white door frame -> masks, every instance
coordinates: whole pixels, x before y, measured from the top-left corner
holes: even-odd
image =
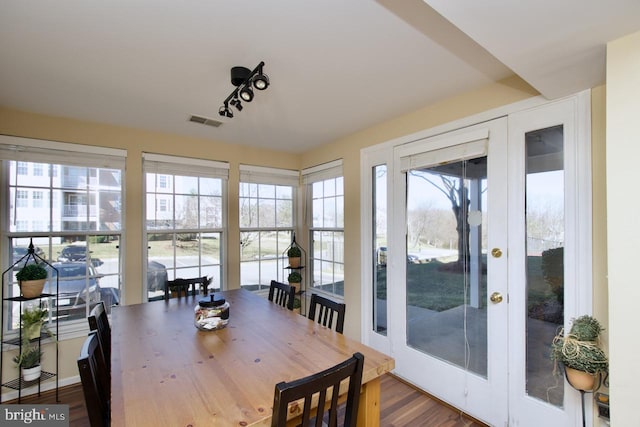
[[[573,318],[592,312],[592,214],[590,107],[590,92],[583,92],[575,96],[509,115],[509,164],[518,165],[510,169],[509,180],[512,184],[509,188],[509,283],[526,283],[526,274],[524,261],[526,257],[525,246],[521,237],[525,235],[524,188],[523,176],[525,153],[524,137],[526,132],[562,124],[564,136],[565,195],[564,294],[564,325],[567,330]],[[558,383],[560,388],[564,385],[564,410],[556,408],[526,394],[526,376],[523,363],[517,359],[526,353],[526,319],[518,308],[526,303],[525,286],[514,286],[510,291],[510,312],[509,316],[510,340],[510,383],[509,387],[510,409],[510,425],[525,427],[543,425],[580,425],[582,421],[580,395],[561,378]],[[592,399],[585,399],[587,427],[592,425]]]
[[[568,172],[574,180],[576,199],[572,202],[580,215],[573,228],[566,231],[573,234],[576,244],[574,256],[576,261],[569,269],[568,274],[573,274],[575,282],[580,285],[571,299],[565,309],[565,326],[578,314],[591,313],[592,309],[591,232],[591,192],[590,91],[586,91],[552,102],[539,97],[505,106],[406,136],[401,137],[361,150],[361,232],[362,240],[361,263],[362,267],[361,336],[363,342],[393,356],[395,353],[393,337],[400,333],[399,326],[407,320],[403,317],[388,316],[388,336],[383,336],[373,331],[372,312],[372,287],[373,257],[369,255],[373,244],[371,236],[371,209],[372,205],[371,170],[372,165],[386,164],[388,172],[388,207],[397,202],[393,197],[394,175],[393,148],[418,140],[496,118],[565,102],[572,102],[574,110],[575,136],[574,141],[567,141],[573,150],[573,157],[570,161],[574,169]],[[526,425],[525,421],[516,416],[521,409],[517,402],[512,402],[510,425]],[[400,237],[389,227],[389,247],[402,247],[404,232]],[[572,409],[564,412],[578,414],[580,409],[570,391],[566,395],[570,396],[565,402],[565,407]],[[587,402],[587,426],[593,426],[591,402]],[[399,296],[389,293],[388,304],[395,306],[399,303],[392,301]],[[394,219],[391,208],[389,208],[388,223],[393,225]],[[510,393],[509,400],[519,399],[523,396]],[[403,277],[388,277],[388,281],[397,281]],[[394,262],[391,250],[387,262]],[[514,387],[512,375],[510,387]],[[516,279],[510,273],[510,280]],[[510,229],[510,234],[518,232]]]

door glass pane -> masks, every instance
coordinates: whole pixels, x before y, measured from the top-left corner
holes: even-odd
[[[526,323],[527,345],[527,382],[527,394],[561,407],[563,399],[563,386],[552,376],[553,365],[549,356],[551,343],[558,327],[564,323],[564,307],[563,303],[564,289],[564,183],[563,150],[563,126],[556,126],[549,128],[528,132],[525,137],[526,145],[526,209],[527,281],[527,319]]]
[[[487,156],[430,167],[410,170],[407,175],[407,284],[407,345],[452,364],[486,377],[487,373],[486,257],[487,169]]]
[[[381,165],[373,167],[373,240],[374,244],[373,261],[374,270],[373,275],[373,330],[383,335],[387,335],[387,249],[387,169],[386,165]]]

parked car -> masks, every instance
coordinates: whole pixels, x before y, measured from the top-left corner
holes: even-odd
[[[377,254],[377,261],[378,265],[382,266],[386,266],[387,262],[387,247],[378,247]],[[415,264],[419,264],[420,260],[418,256],[413,254],[407,254],[407,263]]]
[[[58,285],[57,294],[58,316],[67,318],[78,317],[86,317],[86,305],[87,303],[92,307],[101,300],[101,290],[99,284],[99,280],[102,276],[97,273],[94,266],[83,261],[77,261],[73,262],[56,262],[52,264],[55,270],[52,270],[50,277],[45,284],[43,292],[56,295],[56,271],[57,270]],[[55,298],[52,304],[56,304]]]
[[[381,266],[386,266],[387,262],[387,247],[383,246],[378,248],[377,253],[377,264]]]
[[[408,263],[419,264],[420,262],[420,260],[418,256],[413,254],[407,254],[407,261]]]
[[[165,283],[168,279],[168,275],[167,273],[166,266],[156,261],[151,260],[148,262],[147,275],[147,287],[149,292],[156,291],[164,291],[164,287]]]
[[[62,262],[87,261],[87,256],[91,257],[91,253],[89,250],[89,255],[87,255],[87,248],[85,244],[72,244],[64,247],[57,258],[57,261]],[[103,263],[100,259],[96,258],[91,258],[91,261],[94,267],[100,267]]]
[[[17,262],[27,255],[28,251],[28,247],[24,246],[13,246],[13,263]],[[34,246],[34,254],[35,254],[44,259],[46,259],[46,255],[42,249],[38,246]]]
[[[165,282],[168,280],[168,276],[166,266],[156,261],[150,260],[148,264],[147,273],[147,285],[148,291],[163,291]],[[87,256],[87,246],[83,243],[73,243],[64,247],[57,258],[57,261],[62,263],[77,262],[86,262]],[[103,265],[103,261],[97,258],[91,258],[91,262],[91,263],[95,269]],[[91,257],[91,251],[89,251],[89,256]],[[105,294],[103,290],[103,295]]]

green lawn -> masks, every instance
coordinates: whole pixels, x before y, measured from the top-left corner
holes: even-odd
[[[454,271],[451,267],[451,263],[442,263],[437,261],[423,264],[407,264],[407,298],[412,305],[437,311],[443,311],[463,304],[464,296],[463,273]],[[555,298],[550,286],[544,281],[540,266],[542,257],[528,257],[528,305],[530,309]],[[381,299],[386,299],[386,268],[379,268],[377,272],[378,288],[377,296]],[[486,277],[483,277],[481,288],[481,298],[486,301]],[[400,287],[404,284],[395,284]]]

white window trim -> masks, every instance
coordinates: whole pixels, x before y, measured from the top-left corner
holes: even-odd
[[[240,164],[239,167],[241,183],[248,183],[267,184],[284,185],[296,187],[299,185],[300,177],[300,172],[296,170],[281,169],[275,168]]]
[[[217,229],[220,233],[220,289],[225,290],[224,284],[228,283],[226,263],[228,248],[227,244],[228,222],[228,185],[230,164],[226,162],[202,159],[142,152],[143,166],[143,178],[142,193],[144,193],[142,211],[142,236],[144,251],[143,256],[144,262],[141,271],[141,280],[146,283],[148,259],[148,236],[149,232],[146,227],[147,196],[146,174],[149,173],[216,178],[222,179],[221,193],[223,218],[221,226]],[[148,291],[144,285],[141,289],[142,302],[148,302]],[[168,208],[174,209],[170,202]],[[192,230],[197,233],[202,230]]]
[[[338,159],[329,162],[304,169],[301,171],[304,191],[304,205],[305,209],[304,216],[306,219],[309,243],[309,250],[308,254],[309,260],[308,264],[309,270],[309,281],[308,290],[324,295],[336,300],[343,301],[344,295],[313,288],[313,232],[318,231],[340,232],[344,235],[344,224],[340,227],[313,227],[313,212],[312,207],[313,205],[311,185],[316,182],[343,177],[343,159]]]
[[[191,176],[216,177],[228,180],[229,174],[229,163],[225,162],[194,158],[175,156],[171,156],[144,152],[142,153],[143,163],[143,173],[173,174],[187,176]]]
[[[126,187],[125,183],[126,177],[125,163],[128,152],[124,149],[118,149],[73,143],[69,143],[5,135],[0,134],[0,160],[33,163],[60,164],[66,166],[81,166],[103,168],[116,168],[122,170],[122,180],[121,191],[122,203],[121,212],[125,213]],[[59,341],[85,336],[88,330],[88,325],[86,321],[79,319],[65,322],[59,326]],[[121,253],[122,260],[126,259],[124,252],[125,242],[126,216],[122,214],[120,238],[122,248]],[[8,227],[2,227],[2,253],[8,253],[7,236],[15,233],[8,233]],[[6,200],[8,188],[8,184],[0,186],[0,200]],[[0,221],[4,224],[8,224],[7,213],[3,208],[0,212]],[[11,338],[15,332],[5,334],[5,338]],[[124,269],[123,260],[120,266],[122,276]],[[66,232],[56,232],[52,235],[60,235]],[[4,182],[5,177],[1,177],[0,182]],[[3,350],[6,345],[1,345]]]
[[[343,159],[339,159],[333,161],[308,168],[302,170],[301,173],[303,180],[303,184],[309,184],[327,179],[343,176]]]
[[[124,170],[127,154],[127,150],[51,141],[3,135],[0,135],[0,159],[38,163],[45,163],[104,168],[118,168]]]

